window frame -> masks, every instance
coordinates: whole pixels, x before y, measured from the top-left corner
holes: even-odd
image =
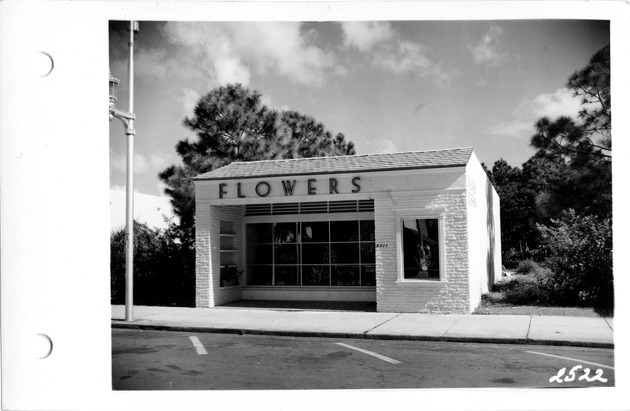
[[[394,209],[395,215],[396,232],[397,274],[396,282],[407,283],[416,283],[433,284],[447,282],[445,274],[446,261],[445,244],[445,208],[423,208],[401,209]],[[430,279],[404,278],[404,260],[403,237],[403,229],[402,231],[403,220],[408,220],[411,219],[432,219],[438,221],[439,270],[439,277],[436,279]]]
[[[361,244],[371,242],[375,244],[375,240],[361,240],[361,229],[359,221],[364,220],[370,220],[374,221],[375,217],[374,212],[369,211],[365,212],[332,213],[302,214],[273,215],[265,216],[244,216],[242,220],[243,230],[243,266],[245,267],[244,286],[249,287],[270,287],[279,289],[283,287],[298,287],[304,289],[310,289],[316,287],[324,287],[327,289],[332,289],[339,288],[343,289],[358,288],[374,288],[376,285],[337,286],[335,285],[302,285],[300,280],[300,285],[275,285],[274,275],[272,271],[272,284],[268,285],[256,285],[248,283],[249,275],[249,265],[247,259],[248,239],[246,234],[248,224],[263,223],[280,223],[287,222],[300,224],[304,222],[322,222],[343,221],[348,220],[353,221],[357,221],[359,232],[356,242],[359,248],[359,254],[361,253]],[[304,264],[299,257],[301,250],[302,240],[298,239],[298,276],[301,276],[301,266],[319,265],[317,264]],[[332,281],[332,269],[333,265],[330,260],[327,264],[329,267],[329,282]],[[330,249],[333,243],[337,244],[340,242],[333,242],[330,234],[327,243]],[[359,261],[355,264],[340,264],[343,265],[352,265],[361,266],[359,255]],[[274,260],[271,265],[273,267],[276,265]],[[367,264],[375,267],[376,263]],[[298,238],[301,234],[298,229]],[[318,241],[313,244],[319,244]]]

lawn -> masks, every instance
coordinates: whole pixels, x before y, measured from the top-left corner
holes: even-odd
[[[472,313],[476,315],[523,315],[546,316],[563,316],[586,317],[601,317],[593,308],[567,307],[528,306],[527,305],[519,306],[499,303],[495,304],[482,304]]]
[[[530,276],[516,274],[503,279],[493,287],[493,291],[484,294],[481,305],[472,313],[478,315],[522,315],[545,316],[563,316],[586,317],[613,317],[611,312],[602,313],[602,311],[593,308],[575,307],[565,307],[530,305],[518,305],[507,302],[504,294],[511,284],[526,285],[533,278]]]

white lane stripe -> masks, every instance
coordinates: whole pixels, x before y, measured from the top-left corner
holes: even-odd
[[[203,345],[198,338],[199,337],[193,336],[191,336],[189,337],[193,344],[196,349],[197,353],[200,355],[204,355],[208,354]]]
[[[554,355],[543,353],[530,351],[526,351],[524,352],[535,354],[546,356],[573,361],[592,365],[600,367],[614,370],[614,367],[601,364],[582,360],[578,359],[576,359]]]
[[[342,343],[335,343],[338,345],[351,349],[373,356],[387,362],[395,364],[399,364],[401,362],[382,355],[366,350],[346,344]]]

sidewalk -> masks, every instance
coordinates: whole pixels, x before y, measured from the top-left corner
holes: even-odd
[[[443,341],[579,346],[613,348],[613,318],[560,317],[556,316],[476,315],[441,315],[321,310],[298,310],[230,307],[194,308],[135,306],[133,312],[134,322],[124,322],[125,306],[115,304],[112,308],[112,327],[182,331],[291,336]]]

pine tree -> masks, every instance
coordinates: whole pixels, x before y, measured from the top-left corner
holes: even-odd
[[[196,135],[196,140],[183,139],[176,144],[176,151],[182,161],[182,165],[172,165],[161,172],[158,177],[166,184],[165,193],[170,196],[174,211],[180,218],[181,226],[192,227],[194,223],[194,188],[191,180],[196,175],[210,171],[236,161],[246,161],[324,156],[350,155],[355,153],[354,144],[345,140],[344,135],[340,133],[335,136],[320,123],[311,117],[292,111],[279,111],[271,109],[262,103],[259,91],[247,89],[240,84],[229,84],[213,90],[199,99],[194,109],[194,115],[184,119],[183,124]]]
[[[564,116],[552,120],[545,116],[536,122],[536,133],[531,139],[531,146],[537,149],[536,156],[563,169],[563,178],[550,188],[546,194],[545,207],[540,209],[546,212],[548,217],[557,217],[559,212],[570,207],[583,215],[594,214],[604,218],[612,216],[612,154],[610,88],[610,48],[606,45],[594,55],[587,66],[571,75],[566,85],[576,96],[581,98],[582,107],[576,119]]]

